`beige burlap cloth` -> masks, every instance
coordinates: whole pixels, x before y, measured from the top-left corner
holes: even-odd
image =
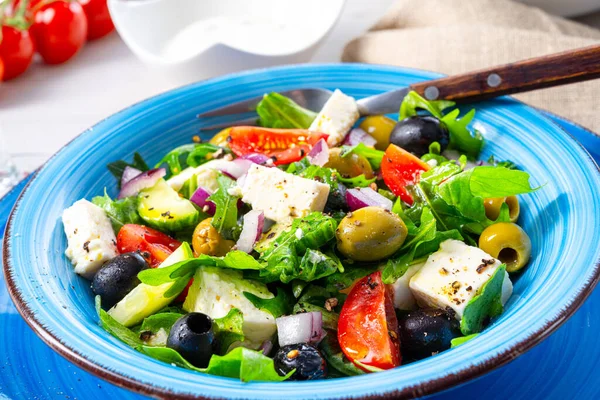
[[[600,31],[575,22],[550,15],[540,10],[507,0],[398,0],[382,19],[364,35],[351,41],[344,50],[342,60],[348,62],[360,62],[403,66],[435,71],[447,74],[456,74],[542,55],[600,43]],[[528,93],[514,96],[530,104],[570,119],[600,134],[600,80],[596,80]]]

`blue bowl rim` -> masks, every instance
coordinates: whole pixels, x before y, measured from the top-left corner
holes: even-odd
[[[126,111],[157,99],[169,93],[201,84],[217,82],[231,78],[248,76],[267,71],[277,71],[300,68],[325,68],[333,66],[351,66],[368,67],[399,71],[411,71],[442,78],[441,74],[421,69],[375,64],[353,63],[330,63],[324,64],[287,65],[276,67],[255,69],[190,83],[158,94],[135,103],[103,119],[78,135],[58,150],[41,166],[23,189],[14,205],[5,228],[2,253],[4,275],[9,294],[19,313],[34,332],[56,352],[74,364],[99,377],[115,385],[148,396],[167,399],[173,398],[214,400],[214,397],[206,397],[184,393],[175,393],[165,388],[144,383],[130,377],[121,375],[93,362],[62,341],[42,325],[25,301],[21,292],[12,277],[13,266],[11,262],[11,247],[8,239],[11,235],[14,215],[31,184],[35,182],[40,171],[57,156],[88,131],[92,130],[105,121]],[[512,345],[483,363],[469,366],[454,373],[397,390],[360,397],[362,399],[406,399],[426,396],[448,389],[476,378],[506,364],[541,342],[557,329],[578,310],[600,281],[600,258],[591,271],[589,280],[581,287],[578,294],[563,309],[527,338]],[[547,111],[533,107],[510,96],[501,97],[530,108],[542,118],[548,121],[564,133],[578,145],[596,167],[596,171],[600,176],[600,167],[583,146],[569,133],[558,124],[546,117],[543,113],[555,115]],[[555,116],[578,126],[596,136],[600,135],[560,116]]]

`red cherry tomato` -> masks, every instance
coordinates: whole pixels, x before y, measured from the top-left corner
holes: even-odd
[[[4,73],[4,63],[0,57],[0,81],[4,80],[3,79]]]
[[[9,80],[15,78],[25,72],[31,64],[34,53],[34,43],[28,30],[21,30],[14,27],[6,25],[2,27],[2,37],[0,40],[0,56],[4,63],[4,72],[2,80]]]
[[[288,164],[302,159],[321,138],[325,139],[329,136],[323,133],[313,132],[302,129],[279,129],[265,128],[250,126],[238,126],[230,128],[229,135],[228,144],[230,148],[236,156],[241,156],[252,153],[258,153],[266,155],[274,159],[274,165]]]
[[[100,38],[106,35],[114,30],[114,26],[107,5],[107,0],[77,0],[82,6],[88,21],[88,28],[87,39],[92,40]]]
[[[71,58],[82,48],[87,36],[87,20],[83,9],[79,3],[70,1],[52,1],[41,5],[34,10],[33,23],[30,29],[33,36],[39,53],[47,64],[59,64],[65,62]]]
[[[415,184],[420,178],[420,172],[430,170],[429,165],[415,156],[401,148],[392,144],[386,150],[381,165],[381,170],[384,181],[391,191],[409,205],[413,205],[413,200],[406,188],[406,186]]]
[[[398,323],[393,305],[392,292],[388,285],[383,284],[380,270],[361,279],[354,285],[343,306],[340,315],[338,325],[338,340],[344,355],[364,371],[371,371],[375,369],[389,369],[400,365],[401,361]]]
[[[117,248],[120,254],[129,252],[140,251],[151,267],[155,268],[180,246],[180,242],[161,232],[144,226],[133,224],[126,224],[120,230],[117,236]]]

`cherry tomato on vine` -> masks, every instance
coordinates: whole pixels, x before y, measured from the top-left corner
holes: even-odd
[[[32,61],[34,53],[34,43],[29,31],[25,29],[19,29],[12,26],[4,25],[2,28],[2,38],[0,42],[0,56],[4,65],[4,71],[2,80],[6,81],[15,78],[25,72],[28,68]]]
[[[100,38],[108,34],[114,30],[114,26],[107,5],[107,0],[77,0],[82,6],[88,21],[88,28],[87,39],[92,40]]]
[[[38,52],[47,64],[59,64],[65,62],[74,56],[82,47],[86,40],[88,26],[86,17],[82,7],[79,3],[71,1],[52,1],[41,5],[34,10],[33,23],[30,29],[35,41]]]
[[[26,5],[25,16],[28,21],[32,20],[33,12],[37,5],[41,3],[46,0],[29,0],[28,4]],[[6,15],[10,16],[14,16],[19,9],[22,0],[14,0],[7,8]]]

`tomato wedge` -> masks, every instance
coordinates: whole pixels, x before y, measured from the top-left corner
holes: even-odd
[[[413,205],[413,198],[407,190],[405,186],[413,185],[419,181],[421,172],[429,170],[430,166],[419,158],[399,147],[395,145],[391,144],[386,150],[381,165],[381,170],[384,182],[394,194],[400,197],[403,201],[409,205]]]
[[[394,309],[391,289],[381,281],[381,272],[377,271],[361,279],[354,285],[341,310],[338,325],[338,341],[345,356],[362,369],[368,372],[380,369],[389,369],[400,365],[401,361],[398,323]]]
[[[120,230],[117,236],[117,248],[120,253],[125,253],[129,252],[140,251],[150,266],[154,269],[163,261],[175,250],[182,244],[180,242],[163,233],[145,226],[134,224],[126,224]]]
[[[271,157],[276,165],[288,164],[302,159],[320,139],[327,139],[328,135],[322,133],[309,131],[304,129],[276,129],[251,126],[237,126],[231,128],[229,132],[228,144],[233,153],[239,156],[254,153],[259,153]]]

